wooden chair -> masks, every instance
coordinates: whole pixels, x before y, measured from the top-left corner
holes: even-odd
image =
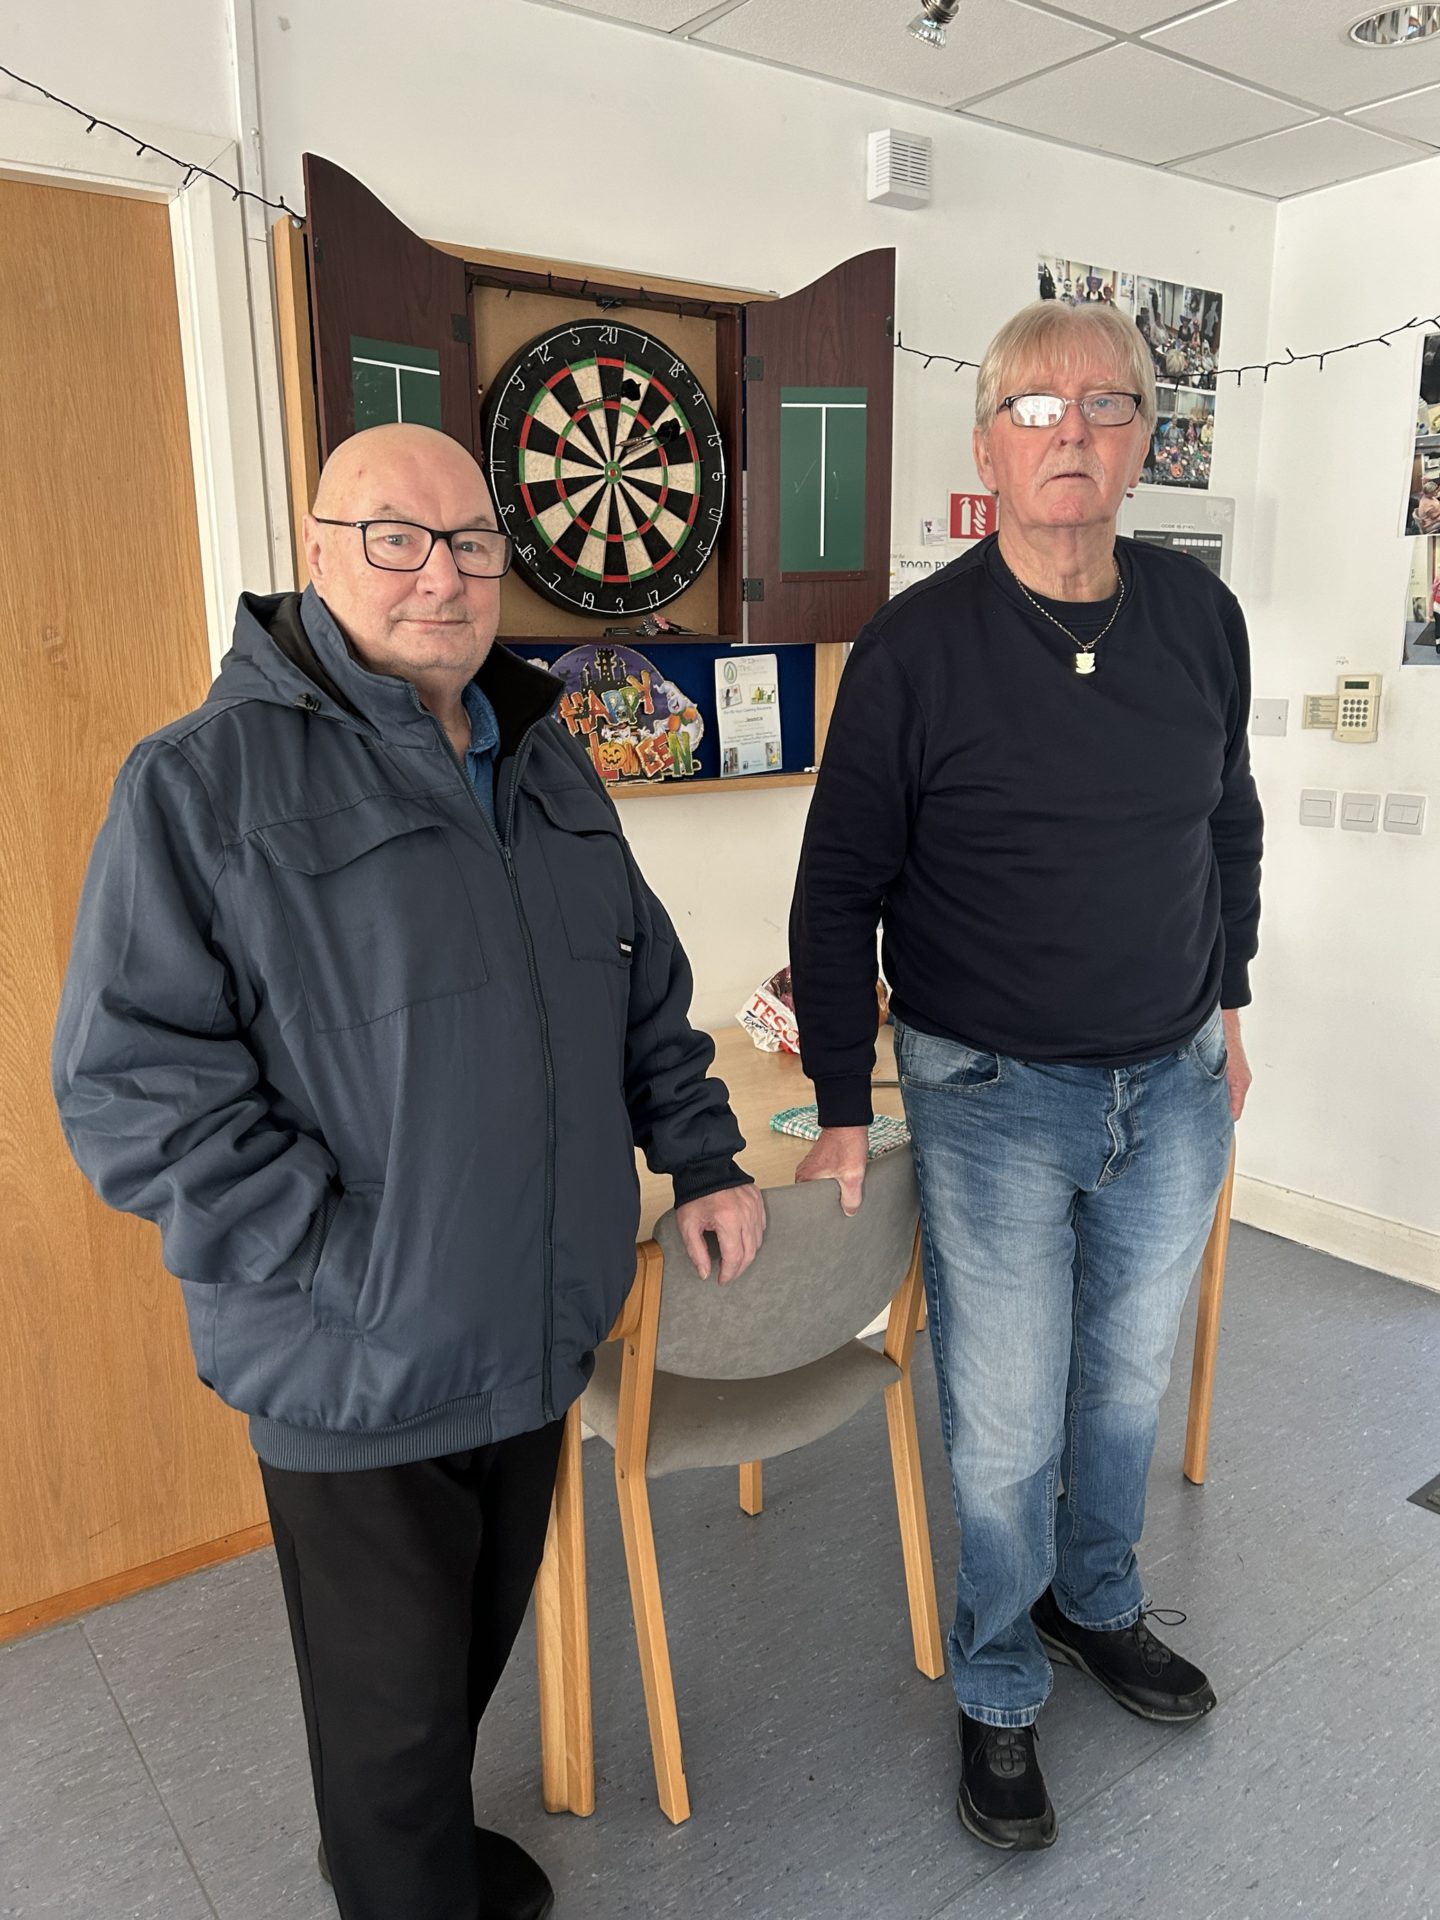
[[[1210,1235],[1202,1260],[1183,1470],[1185,1478],[1197,1486],[1204,1483],[1215,1372],[1225,1278],[1235,1171],[1235,1151],[1232,1143],[1229,1167],[1218,1201]]]
[[[908,1149],[876,1159],[867,1175],[865,1205],[847,1220],[834,1182],[820,1182],[767,1191],[768,1226],[763,1250],[747,1274],[725,1288],[696,1276],[670,1212],[640,1249],[636,1286],[581,1404],[586,1423],[611,1443],[660,1807],[677,1824],[690,1812],[648,1493],[648,1479],[694,1466],[738,1466],[740,1505],[750,1515],[762,1510],[762,1461],[830,1434],[877,1393],[884,1393],[916,1667],[931,1680],[943,1676],[944,1660],[910,1379],[910,1360],[923,1309],[915,1180]],[[547,1808],[590,1811],[593,1795],[578,1469],[566,1461],[539,1603]],[[890,1304],[883,1351],[854,1337]]]

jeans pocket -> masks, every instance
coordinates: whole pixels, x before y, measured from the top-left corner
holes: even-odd
[[[1217,1081],[1224,1079],[1228,1068],[1228,1047],[1221,1013],[1218,1008],[1190,1042],[1190,1049],[1201,1069],[1210,1080]]]
[[[897,1063],[903,1088],[960,1094],[975,1093],[997,1084],[1003,1075],[1002,1057],[895,1023]]]

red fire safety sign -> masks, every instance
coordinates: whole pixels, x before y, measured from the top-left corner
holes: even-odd
[[[949,538],[954,539],[978,539],[995,532],[997,525],[996,499],[987,493],[952,493],[950,497],[950,517]]]

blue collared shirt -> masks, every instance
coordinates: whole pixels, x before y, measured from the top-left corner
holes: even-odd
[[[462,701],[471,723],[471,743],[464,756],[465,769],[477,797],[492,827],[496,827],[495,798],[496,757],[500,740],[498,721],[491,703],[475,681],[471,679],[462,690]]]

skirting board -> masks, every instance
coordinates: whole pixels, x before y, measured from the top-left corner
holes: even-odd
[[[1235,1179],[1232,1219],[1383,1273],[1440,1291],[1440,1235],[1242,1175]]]

